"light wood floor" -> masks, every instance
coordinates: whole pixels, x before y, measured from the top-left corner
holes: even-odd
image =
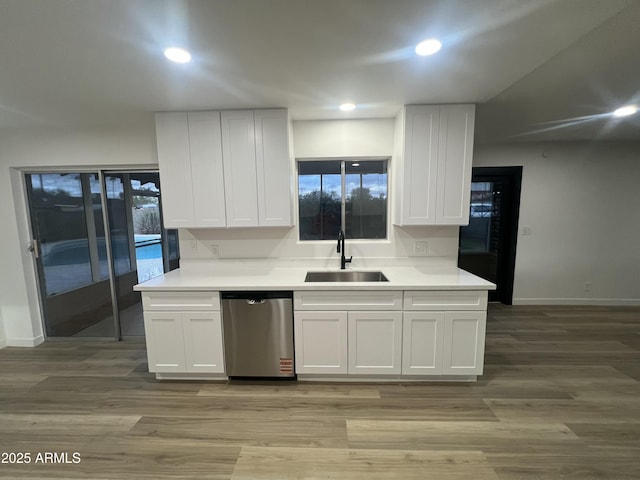
[[[6,348],[0,351],[0,452],[30,452],[31,464],[0,464],[0,478],[181,479],[530,479],[640,479],[640,308],[527,308],[490,305],[485,374],[476,384],[348,384],[159,382],[146,372],[144,343],[46,343],[36,348]],[[80,464],[35,463],[37,453],[80,454]]]

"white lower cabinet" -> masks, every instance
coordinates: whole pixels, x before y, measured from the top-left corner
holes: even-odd
[[[348,374],[347,353],[348,346],[347,341],[348,328],[347,323],[347,312],[341,311],[296,311],[294,319],[295,356],[296,374]]]
[[[486,292],[474,291],[382,291],[378,292],[364,291],[305,291],[294,293],[296,374],[363,375],[389,375],[413,377],[446,376],[473,376],[482,374],[483,368],[486,319]]]
[[[147,348],[148,366],[150,372],[175,373],[186,371],[186,365],[184,337],[182,314],[178,312],[158,312],[154,311],[150,312],[144,311],[145,336]]]
[[[402,375],[440,375],[442,371],[442,348],[444,336],[444,312],[430,312],[412,311],[403,313],[403,338]]]
[[[169,292],[144,292],[142,296],[148,363],[149,371],[157,373],[207,373],[224,374],[224,356],[219,292]]]
[[[443,312],[425,311],[405,311],[403,322],[403,342],[402,375],[480,375],[483,371],[484,346],[486,322],[486,311],[447,311]]]
[[[466,311],[464,312],[445,312],[443,355],[442,374],[447,375],[479,375],[483,373],[484,353],[486,325],[486,312],[480,311]]]
[[[400,374],[402,353],[402,291],[301,291],[294,293],[294,301],[296,368],[296,374]]]
[[[203,312],[188,311],[184,312],[169,312],[147,311],[144,315],[149,371],[157,373],[224,373],[224,362],[221,319],[220,312],[215,311]]]
[[[296,373],[301,374],[400,374],[402,353],[402,313],[398,311],[379,312],[363,311],[295,311],[295,333]]]
[[[402,347],[402,312],[398,311],[375,312],[364,311],[360,312],[348,312],[348,374],[401,374]]]
[[[220,312],[185,312],[183,315],[183,327],[185,342],[185,355],[187,372],[218,373],[224,373],[224,358],[221,316]]]

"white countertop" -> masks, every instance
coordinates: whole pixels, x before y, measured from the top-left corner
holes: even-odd
[[[493,290],[497,287],[492,283],[456,267],[413,266],[382,266],[378,268],[353,268],[347,270],[362,271],[382,271],[389,281],[385,282],[304,282],[305,277],[308,271],[335,271],[339,269],[281,265],[258,262],[219,263],[211,262],[198,268],[178,269],[135,286],[134,291],[201,291],[214,290],[219,291],[248,290]]]

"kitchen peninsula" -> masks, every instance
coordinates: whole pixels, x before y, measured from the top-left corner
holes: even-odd
[[[135,289],[142,292],[149,363],[149,369],[159,379],[225,379],[223,336],[220,307],[220,291],[293,291],[295,355],[295,371],[299,380],[372,381],[452,380],[473,381],[483,370],[487,299],[487,291],[496,288],[493,284],[455,267],[389,266],[352,269],[359,271],[381,271],[389,281],[369,282],[305,282],[307,271],[336,271],[267,260],[223,260],[193,264],[138,285]]]

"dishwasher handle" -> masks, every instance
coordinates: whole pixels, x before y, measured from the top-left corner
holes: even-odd
[[[252,304],[259,303],[264,303],[265,300],[278,299],[293,299],[293,291],[266,291],[254,290],[252,291],[224,291],[220,293],[221,300],[254,300]]]

